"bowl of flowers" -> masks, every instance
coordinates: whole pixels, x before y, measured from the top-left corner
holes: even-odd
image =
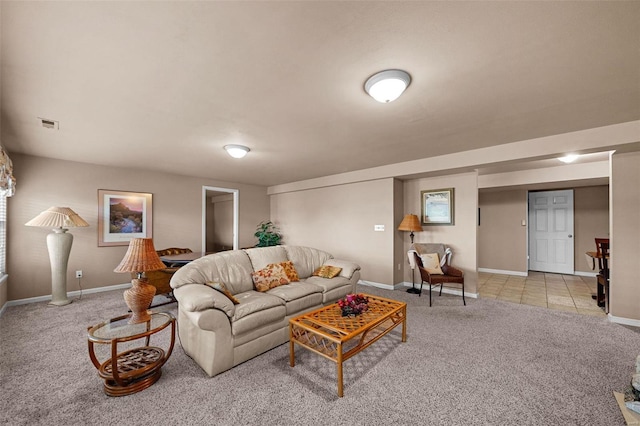
[[[368,307],[368,298],[363,294],[348,294],[345,298],[338,300],[338,304],[342,312],[342,316],[355,316],[367,311]]]

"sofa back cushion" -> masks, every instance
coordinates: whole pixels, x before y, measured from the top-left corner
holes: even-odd
[[[300,279],[304,279],[310,277],[314,271],[328,260],[333,258],[333,256],[327,252],[313,248],[298,246],[281,246],[286,252],[288,259],[292,261]]]
[[[283,247],[284,246],[272,246],[270,247],[259,247],[247,249],[244,250],[250,259],[254,271],[262,270],[270,264],[278,264],[287,261],[287,255]]]
[[[244,250],[231,250],[208,255],[189,263],[178,270],[171,279],[171,287],[175,289],[187,284],[203,284],[214,282],[224,283],[225,287],[233,294],[236,294],[253,289],[253,282],[251,276],[253,269],[251,262]]]

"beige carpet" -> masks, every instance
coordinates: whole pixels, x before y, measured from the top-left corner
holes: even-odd
[[[281,346],[211,379],[177,346],[164,368],[162,378],[152,387],[134,395],[116,398],[103,395],[102,383],[88,357],[86,338],[87,326],[126,312],[121,291],[93,294],[64,307],[50,307],[42,303],[7,308],[0,321],[0,424],[21,425],[178,425],[380,425],[385,424],[466,425],[608,425],[625,424],[611,392],[625,390],[640,350],[640,333],[598,318],[491,300],[469,299],[465,308],[458,296],[434,296],[434,307],[428,308],[428,298],[359,286],[359,290],[408,301],[408,341],[401,344],[399,328],[345,363],[344,398],[336,396],[336,371],[334,363],[298,348],[296,368],[288,367],[288,345]],[[154,344],[167,344],[167,333]],[[159,309],[176,312],[174,304]]]

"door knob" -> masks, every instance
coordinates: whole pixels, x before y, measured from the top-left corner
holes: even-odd
[[[572,235],[570,234],[569,233],[568,238],[572,238]]]

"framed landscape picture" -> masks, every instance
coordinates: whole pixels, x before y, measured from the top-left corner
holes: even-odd
[[[98,246],[115,246],[128,245],[132,238],[152,238],[152,194],[146,193],[105,190],[98,190],[98,202],[99,206],[98,223]]]
[[[448,189],[428,190],[421,191],[421,203],[422,225],[454,225],[454,188],[446,188]]]

